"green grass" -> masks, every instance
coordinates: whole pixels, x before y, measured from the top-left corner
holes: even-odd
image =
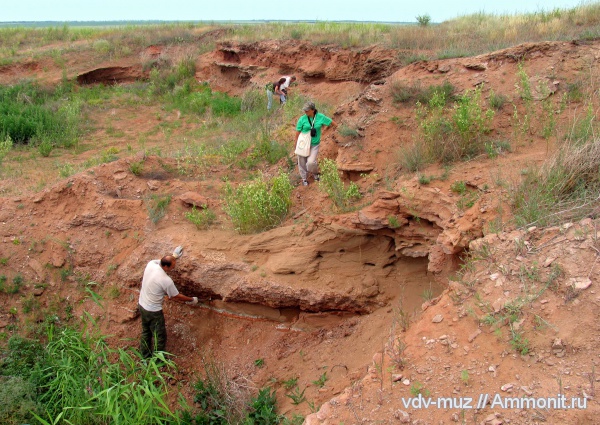
[[[167,194],[151,194],[146,200],[146,205],[149,217],[152,223],[156,224],[161,219],[165,216],[166,212],[171,200],[171,195]]]
[[[191,211],[186,212],[185,215],[186,219],[196,226],[197,230],[206,230],[215,222],[216,218],[216,214],[205,206],[203,208],[197,209],[194,205]]]
[[[539,167],[530,167],[519,184],[511,189],[511,194],[516,224],[523,227],[533,225],[544,226],[558,223],[565,220],[576,220],[590,214],[595,208],[597,195],[600,190],[600,144],[594,140],[582,143],[574,141],[564,144],[552,157]]]

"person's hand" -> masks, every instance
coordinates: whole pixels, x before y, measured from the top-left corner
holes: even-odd
[[[196,297],[192,297],[192,301],[190,303],[191,305],[195,305],[198,304],[198,298]]]
[[[183,248],[182,246],[178,246],[173,252],[173,257],[177,259],[181,257],[183,254]]]

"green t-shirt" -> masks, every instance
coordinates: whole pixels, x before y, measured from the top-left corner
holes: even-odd
[[[321,113],[317,112],[315,116],[314,128],[316,129],[316,136],[311,138],[311,145],[314,146],[319,145],[320,142],[322,126],[329,126],[332,122],[331,118],[328,117]],[[296,130],[302,132],[309,132],[311,128],[311,124],[312,118],[309,122],[309,117],[304,114],[299,119],[297,123]]]

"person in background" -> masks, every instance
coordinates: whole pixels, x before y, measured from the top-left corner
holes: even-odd
[[[327,129],[331,127],[336,128],[337,124],[330,118],[323,114],[318,112],[313,102],[307,102],[303,108],[304,114],[298,120],[296,128],[296,141],[301,133],[308,132],[314,129],[311,134],[311,144],[309,156],[307,157],[298,156],[298,166],[303,185],[307,187],[308,183],[307,176],[309,172],[313,175],[315,182],[320,180],[317,159],[323,128]]]
[[[280,89],[281,93],[280,97],[280,101],[281,105],[283,105],[287,102],[288,92],[288,91],[290,84],[296,81],[296,76],[292,75],[293,76],[283,76],[284,81],[282,85],[281,83]]]
[[[174,255],[168,255],[159,260],[152,260],[147,264],[143,274],[142,285],[139,298],[139,308],[142,324],[142,328],[140,348],[141,355],[145,358],[151,357],[155,351],[165,351],[167,338],[164,314],[162,308],[165,296],[178,301],[194,304],[198,303],[198,297],[189,297],[179,293],[172,279],[166,274],[175,268],[178,254],[174,253]]]
[[[273,94],[277,94],[281,98],[282,95],[286,95],[281,91],[281,85],[285,83],[285,78],[281,77],[277,82],[271,82],[266,85],[266,91],[268,102],[267,109],[270,110],[272,106],[273,100]]]

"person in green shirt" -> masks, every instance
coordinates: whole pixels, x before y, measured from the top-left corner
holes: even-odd
[[[307,177],[309,172],[313,175],[315,181],[319,181],[319,173],[317,159],[323,128],[336,128],[337,124],[330,118],[323,114],[318,112],[313,102],[308,102],[303,106],[304,115],[299,118],[296,127],[296,141],[301,133],[312,131],[311,136],[311,143],[310,152],[308,157],[298,156],[298,166],[300,175],[304,186],[308,185]]]

